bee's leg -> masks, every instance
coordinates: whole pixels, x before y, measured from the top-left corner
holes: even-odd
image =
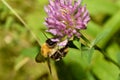
[[[51,75],[52,73],[50,62],[50,58],[48,54],[47,63],[48,67],[50,72]]]

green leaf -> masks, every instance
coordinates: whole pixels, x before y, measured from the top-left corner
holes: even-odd
[[[73,44],[79,49],[81,50],[81,45],[80,41],[74,40],[73,39]]]
[[[116,13],[112,18],[108,20],[106,24],[104,25],[103,30],[101,33],[99,33],[95,40],[91,43],[91,47],[92,47],[98,43],[99,43],[100,48],[101,47],[105,46],[110,39],[120,28],[119,24],[120,26],[120,17],[119,19],[120,15],[119,16],[120,12],[120,11]]]
[[[94,55],[96,56],[94,59],[94,66],[93,64],[92,69],[93,71],[100,80],[117,80],[119,75],[120,71],[118,67],[112,63],[109,62],[102,58],[104,57],[102,55],[98,53],[99,54]]]
[[[84,62],[82,62],[81,58],[81,54],[79,50],[71,48],[70,47],[69,52],[66,56],[66,57],[63,58],[63,60],[56,62],[55,63],[58,75],[59,79],[60,80],[84,80],[82,79],[88,80],[87,77],[87,75],[85,71],[84,70],[83,66],[80,64],[84,64]]]
[[[120,64],[120,51],[118,52],[116,57],[117,57],[118,64]]]
[[[81,51],[77,49],[70,48],[69,51],[70,52],[66,55],[67,56],[63,58],[63,60],[56,62],[55,63],[59,79],[60,80],[85,80],[83,79],[88,80],[93,80],[95,79],[91,76],[93,75],[88,74],[88,71],[87,73],[86,69],[88,66],[88,64],[84,61],[86,60],[83,60],[81,53]],[[92,49],[91,50],[92,52]],[[86,58],[87,60],[87,57]]]
[[[98,43],[99,47],[104,47],[107,43],[115,35],[115,33],[119,31],[120,27],[119,25],[120,25],[120,18],[119,17],[120,17],[119,13],[120,14],[120,11],[118,11],[114,16],[105,23],[103,31],[101,32],[101,36],[100,36],[101,38],[99,40],[96,41],[99,42],[99,44]],[[98,38],[100,34],[98,35]],[[101,36],[103,36],[102,38]],[[96,43],[94,43],[95,45]],[[104,36],[104,35],[106,35]],[[100,41],[100,42],[99,41]]]
[[[38,54],[36,53],[39,53],[39,47],[33,47],[31,48],[26,48],[22,50],[21,55],[26,56],[24,57],[34,58],[36,58],[34,57]]]
[[[91,48],[86,47],[82,47],[82,53],[81,51],[82,57],[82,58],[87,64],[89,66],[92,60],[92,57],[94,52],[94,48],[93,47]]]
[[[95,40],[92,41],[90,47],[93,47],[94,46],[103,39],[108,35],[109,32],[110,31],[106,30],[97,35],[97,38],[96,36]]]
[[[119,65],[120,63],[120,47],[118,43],[114,42],[110,44],[106,50],[108,54],[107,55],[116,62],[118,62]]]

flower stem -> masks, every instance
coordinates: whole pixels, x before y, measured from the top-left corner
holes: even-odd
[[[115,65],[120,69],[120,65],[108,56],[106,52],[96,45],[93,45],[95,46],[91,46],[93,47],[100,52],[102,52],[100,53],[104,56],[105,60],[109,61],[113,63]],[[89,44],[92,43],[82,34],[81,33],[81,38]]]

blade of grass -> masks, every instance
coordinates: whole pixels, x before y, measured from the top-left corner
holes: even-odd
[[[104,26],[104,28],[103,32],[100,33],[106,33],[103,35],[105,35],[103,39],[101,41],[100,39],[98,44],[101,48],[105,48],[104,47],[107,43],[115,34],[119,29],[120,31],[120,25],[119,27],[120,23],[120,11],[118,11],[112,18],[108,20]],[[94,44],[96,44],[95,42]]]
[[[28,30],[29,32],[30,30],[30,32],[35,39],[39,44],[40,46],[41,44],[39,40],[35,34],[34,34],[30,28],[25,22],[17,13],[5,0],[1,0],[4,5],[10,9],[13,13],[21,22]]]

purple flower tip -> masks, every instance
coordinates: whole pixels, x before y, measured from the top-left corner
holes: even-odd
[[[90,16],[87,9],[86,10],[86,5],[82,6],[81,4],[81,0],[75,1],[77,0],[75,0],[71,1],[73,0],[49,0],[49,5],[45,7],[45,10],[48,15],[49,16],[45,19],[45,23],[48,28],[48,30],[46,30],[56,36],[61,37],[67,37],[69,39],[73,37],[73,36],[77,36],[79,39],[80,35],[79,31],[83,29],[86,29],[87,23],[89,22],[90,18]],[[73,1],[74,1],[74,3],[73,5]]]

